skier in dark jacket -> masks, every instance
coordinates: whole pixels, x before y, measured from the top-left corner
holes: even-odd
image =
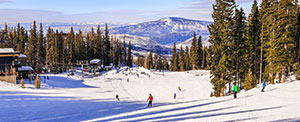
[[[237,98],[238,86],[237,88],[236,83],[234,83],[233,90],[234,94],[234,98]]]
[[[263,81],[262,86],[263,87],[261,91],[262,92],[264,92],[264,90],[266,86],[265,81]]]
[[[119,100],[119,95],[117,93],[116,98],[119,102],[120,98]]]
[[[150,102],[148,102],[148,107],[151,107],[152,105],[153,99],[153,97],[150,92],[148,99],[146,100]]]

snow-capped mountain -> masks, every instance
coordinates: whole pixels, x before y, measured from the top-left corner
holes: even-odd
[[[116,34],[112,35],[113,38],[117,38],[119,41],[123,42],[125,38],[125,41],[128,45],[129,41],[131,41],[133,53],[134,56],[142,55],[146,56],[148,51],[152,50],[154,54],[155,53],[163,55],[168,55],[172,54],[172,48],[168,46],[158,44],[157,42],[148,37],[144,37],[131,35],[127,34]]]
[[[112,35],[112,36],[117,38],[118,40],[123,42],[125,38],[125,42],[128,43],[129,43],[130,40],[131,42],[131,44],[136,45],[147,45],[151,46],[154,45],[158,45],[158,43],[157,42],[152,40],[151,38],[147,37],[136,36],[127,34],[116,34]]]
[[[200,35],[205,36],[209,35],[208,28],[207,30],[207,25],[211,24],[211,22],[207,21],[194,20],[182,18],[174,17],[166,17],[168,18],[163,18],[159,20],[155,21],[146,22],[134,25],[131,25],[113,28],[110,31],[110,33],[115,34],[126,34],[140,36],[144,37],[148,37],[160,44],[166,45],[170,45],[174,43],[175,42],[179,42],[177,43],[183,42],[193,37],[193,33],[195,32],[198,34],[202,34]]]

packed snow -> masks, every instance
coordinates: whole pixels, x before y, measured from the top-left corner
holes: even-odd
[[[267,85],[265,92],[261,92],[261,85],[246,92],[242,91],[238,94],[238,98],[234,99],[230,96],[216,98],[210,96],[213,87],[210,83],[210,76],[209,71],[169,72],[150,71],[143,68],[132,68],[126,71],[126,66],[118,70],[114,70],[107,72],[94,75],[95,74],[85,73],[83,82],[80,70],[76,72],[74,76],[68,76],[69,72],[58,74],[45,74],[40,77],[42,85],[41,89],[34,88],[33,82],[26,81],[26,88],[20,88],[20,85],[15,85],[4,82],[0,82],[0,122],[12,122],[23,121],[27,122],[62,121],[72,122],[77,121],[92,122],[97,121],[120,121],[124,122],[145,121],[192,121],[226,121],[224,122],[234,121],[300,121],[300,81],[293,80],[292,78],[286,83],[271,85]],[[150,93],[153,95],[154,99],[153,107],[147,107],[147,99]],[[120,101],[116,100],[116,95],[119,95]],[[174,99],[174,93],[178,96]]]

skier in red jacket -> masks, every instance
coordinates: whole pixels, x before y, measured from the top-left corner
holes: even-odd
[[[146,100],[150,102],[148,102],[148,107],[151,107],[152,105],[153,99],[153,97],[150,92],[148,99]]]

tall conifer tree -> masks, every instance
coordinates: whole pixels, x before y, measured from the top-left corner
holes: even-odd
[[[208,26],[210,34],[209,41],[212,45],[211,47],[212,49],[212,54],[210,57],[210,61],[211,65],[210,66],[211,73],[213,76],[213,80],[212,78],[211,82],[214,86],[214,91],[213,95],[218,97],[224,95],[225,84],[228,82],[225,82],[231,79],[227,79],[230,77],[228,65],[229,65],[228,59],[229,55],[225,53],[229,51],[227,47],[231,45],[230,41],[232,41],[232,20],[233,10],[235,7],[235,2],[232,0],[216,0],[216,2],[213,6],[213,12],[212,17],[214,21],[214,23]]]

